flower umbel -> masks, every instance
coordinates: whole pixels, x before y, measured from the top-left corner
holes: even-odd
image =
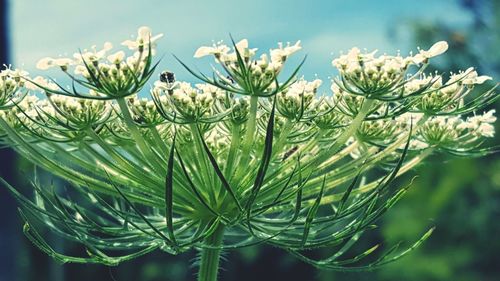
[[[373,269],[404,256],[430,236],[431,228],[407,250],[383,252],[377,245],[366,249],[356,248],[356,241],[404,194],[408,187],[397,187],[394,180],[437,153],[466,157],[487,155],[496,149],[482,146],[485,140],[494,136],[495,111],[484,109],[498,99],[493,87],[485,92],[475,85],[489,83],[490,76],[480,76],[473,68],[446,76],[425,73],[425,68],[435,56],[443,54],[449,45],[440,41],[426,51],[420,50],[415,56],[379,55],[354,48],[332,61],[340,73],[330,84],[331,93],[322,94],[320,78],[309,81],[297,75],[302,62],[284,80],[280,75],[289,58],[301,49],[300,42],[283,44],[261,55],[244,39],[227,47],[221,42],[197,49],[195,57],[213,56],[218,66],[211,76],[195,72],[179,59],[181,64],[203,83],[193,84],[177,80],[173,71],[163,71],[152,85],[149,99],[141,93],[156,68],[152,61],[159,35],[153,35],[148,27],[140,27],[136,39],[122,42],[129,50],[112,50],[111,43],[78,52],[71,58],[44,58],[36,64],[42,71],[57,66],[70,80],[69,87],[42,77],[30,78],[25,71],[7,68],[0,72],[0,140],[38,167],[63,179],[74,188],[74,192],[57,193],[44,178],[34,177],[35,200],[28,199],[5,181],[1,181],[19,201],[26,236],[43,251],[62,262],[117,264],[158,249],[174,255],[193,249],[201,250],[199,280],[216,280],[220,251],[262,243],[267,243],[284,249],[300,259],[321,268],[341,270]],[[56,252],[43,237],[40,225],[82,244],[88,255],[74,256]],[[335,252],[325,257],[309,257],[308,249],[337,247]]]

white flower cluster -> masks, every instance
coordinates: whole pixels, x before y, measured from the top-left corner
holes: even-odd
[[[377,51],[363,53],[359,48],[352,48],[348,53],[337,58],[332,61],[333,66],[338,69],[343,79],[339,84],[348,89],[365,94],[373,94],[385,88],[384,94],[401,86],[410,65],[420,65],[423,63],[427,63],[429,59],[443,53],[447,50],[448,46],[446,42],[440,41],[435,44],[427,51],[421,50],[417,55],[404,57],[399,54],[395,56],[385,55],[375,56]]]
[[[98,124],[107,121],[112,111],[112,107],[110,102],[90,99],[83,99],[58,95],[50,96],[51,105],[55,108],[55,116],[56,118],[65,120],[73,125],[77,127],[81,126],[86,127]],[[91,92],[90,95],[97,95]]]
[[[308,110],[310,106],[316,95],[318,88],[321,86],[322,82],[319,78],[309,82],[303,79],[300,79],[294,83],[290,85],[290,87],[281,92],[277,96],[277,105],[280,111],[285,117],[290,118],[296,118],[300,115],[303,115],[303,111]]]
[[[458,116],[447,117],[445,116],[438,116],[432,117],[423,124],[418,133],[422,140],[430,145],[440,145],[456,147],[465,146],[476,141],[482,137],[494,137],[494,128],[492,124],[496,121],[496,117],[494,116],[495,110],[491,110],[481,115],[475,115],[464,120]]]
[[[69,68],[73,67],[73,73],[78,76],[82,76],[88,81],[95,84],[98,79],[102,85],[111,85],[115,87],[129,85],[136,81],[145,68],[151,55],[154,55],[156,46],[155,41],[163,35],[161,34],[153,36],[149,27],[140,27],[136,40],[126,40],[121,44],[134,51],[129,57],[124,51],[120,50],[113,53],[108,53],[112,50],[113,46],[110,42],[106,42],[102,49],[98,50],[95,45],[90,48],[74,54],[72,58],[61,57],[57,58],[47,57],[39,60],[36,66],[43,71],[53,67],[60,67],[64,72],[68,72]]]
[[[0,111],[0,117],[4,118],[7,123],[13,128],[17,129],[21,129],[23,124],[29,126],[33,125],[32,119],[38,119],[38,114],[34,108],[34,106],[37,104],[45,106],[49,103],[45,100],[39,100],[39,98],[35,96],[28,96],[25,98],[15,106],[11,108],[7,111]]]
[[[256,59],[257,48],[249,48],[248,40],[244,39],[230,47],[220,42],[201,47],[195,52],[194,57],[214,56],[228,76],[216,72],[216,78],[203,84],[192,84],[175,80],[174,73],[163,71],[151,91],[152,99],[138,97],[139,87],[122,95],[120,87],[134,81],[150,62],[149,51],[154,52],[156,42],[162,35],[152,36],[150,28],[140,27],[136,38],[121,43],[134,52],[129,56],[122,50],[112,53],[112,43],[106,43],[99,49],[94,46],[90,49],[74,54],[73,58],[47,58],[40,60],[37,66],[42,69],[57,67],[68,73],[71,66],[75,75],[82,75],[87,81],[82,86],[89,89],[84,99],[67,96],[67,92],[61,93],[58,85],[39,76],[31,79],[25,71],[7,69],[0,72],[0,109],[14,108],[1,115],[14,127],[31,126],[35,129],[45,122],[52,128],[68,126],[79,131],[106,122],[111,129],[130,139],[122,112],[127,106],[133,122],[141,128],[156,128],[163,133],[171,131],[170,124],[212,124],[203,129],[213,147],[223,147],[233,126],[245,125],[251,116],[260,128],[265,128],[273,97],[276,103],[275,130],[278,136],[283,128],[298,130],[294,135],[307,134],[328,143],[346,131],[351,133],[349,140],[357,139],[368,147],[372,145],[387,146],[409,131],[410,124],[415,127],[409,148],[422,149],[431,146],[448,147],[480,143],[481,138],[494,136],[494,111],[467,117],[468,112],[477,112],[480,106],[465,111],[468,97],[475,85],[491,80],[490,76],[481,76],[472,68],[451,74],[447,82],[438,74],[424,74],[423,69],[430,59],[445,52],[448,47],[447,42],[438,42],[427,50],[419,50],[417,54],[406,56],[376,55],[376,51],[368,53],[355,48],[333,60],[333,65],[339,69],[341,78],[332,80],[332,96],[317,96],[322,80],[291,79],[285,84],[275,83],[278,74],[289,57],[301,49],[300,42],[283,44]],[[40,88],[49,98],[41,100],[31,94],[20,103],[23,93]],[[96,81],[112,94],[104,92],[90,81]],[[111,100],[125,97],[126,105]],[[184,140],[190,139],[191,129],[186,129]],[[416,66],[417,70],[414,74],[408,71],[410,66]],[[18,104],[12,101],[15,95],[21,97]],[[362,114],[365,119],[355,118]],[[354,123],[356,128],[348,129]],[[219,128],[217,133],[210,131]]]
[[[202,84],[197,84],[193,88],[190,83],[184,82],[176,82],[174,87],[172,87],[163,82],[157,81],[152,91],[156,98],[163,102],[167,100],[170,106],[169,111],[174,111],[178,117],[183,117],[190,120],[194,120],[201,117],[209,115],[213,109],[214,101],[224,95],[221,91],[210,85]],[[167,95],[161,95],[167,92]]]
[[[476,85],[481,84],[492,78],[488,76],[479,76],[477,72],[472,68],[466,70],[451,74],[447,82],[443,84],[442,77],[440,76],[422,76],[421,78],[412,80],[405,85],[405,89],[408,93],[417,91],[416,90],[429,84],[430,86],[421,97],[417,106],[417,108],[430,114],[452,110],[463,104],[464,98],[470,93],[472,88]]]
[[[469,130],[474,136],[479,137],[483,136],[484,137],[494,137],[495,129],[492,124],[498,119],[494,115],[496,111],[495,110],[491,110],[481,115],[476,115],[469,117],[463,122],[458,126],[458,129],[464,128]]]
[[[400,126],[396,120],[388,119],[378,119],[380,120],[367,121],[363,122],[358,129],[356,134],[357,138],[365,142],[382,143],[389,143],[393,141],[398,135]]]
[[[338,112],[338,108],[335,101],[336,97],[328,96],[324,96],[319,99],[315,98],[312,102],[310,107],[312,110],[312,114],[314,117],[312,120],[317,127],[323,130],[327,130],[337,128],[344,126],[347,120],[346,116]]]
[[[351,94],[339,87],[337,83],[333,82],[330,88],[333,94],[333,101],[336,106],[339,110],[345,114],[356,115],[360,109],[365,99],[363,96],[355,95]]]
[[[13,106],[16,102],[16,97],[22,96],[22,91],[20,91],[24,86],[31,87],[31,84],[25,86],[25,79],[28,75],[28,72],[18,69],[13,69],[7,68],[0,71],[0,108],[5,107],[9,107]]]
[[[247,118],[249,111],[249,106],[250,106],[248,97],[239,97],[233,99],[233,103],[231,105],[231,120],[236,124],[240,124],[244,123],[247,119]]]
[[[128,98],[128,102],[133,118],[136,123],[150,126],[153,125],[157,125],[163,122],[163,119],[157,109],[154,101],[150,99],[146,98],[139,98],[136,96]],[[160,100],[161,104],[166,104],[166,97],[161,95]]]
[[[279,43],[278,48],[270,50],[269,55],[265,54],[262,54],[259,59],[253,59],[258,48],[249,48],[248,39],[244,39],[235,44],[235,48],[231,51],[231,48],[223,44],[222,41],[215,43],[211,46],[202,46],[195,52],[194,57],[199,58],[210,55],[214,56],[217,63],[221,64],[230,74],[232,73],[241,72],[238,62],[238,52],[244,62],[250,69],[255,79],[266,80],[265,82],[271,81],[281,70],[286,59],[301,49],[300,42],[299,40],[294,45]],[[229,79],[225,82],[230,83],[234,82]],[[236,75],[231,75],[233,80]]]

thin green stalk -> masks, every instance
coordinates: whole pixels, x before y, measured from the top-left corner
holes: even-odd
[[[366,99],[363,104],[361,109],[348,127],[336,140],[333,146],[327,150],[331,153],[335,154],[340,147],[346,143],[348,139],[356,133],[356,131],[364,120],[364,119],[369,113],[374,101],[370,99]],[[324,161],[322,157],[320,158],[322,163]]]
[[[149,166],[158,172],[163,173],[164,166],[148,145],[146,143],[144,138],[142,134],[138,128],[134,123],[128,107],[126,102],[124,98],[118,98],[116,100],[123,116],[123,119],[133,138],[136,142],[143,156],[154,164]]]
[[[150,131],[153,137],[155,146],[160,149],[159,153],[161,157],[165,162],[165,164],[167,160],[167,156],[166,152],[168,151],[168,147],[167,145],[160,135],[157,128],[156,127],[152,127],[151,126]]]
[[[204,248],[200,250],[201,256],[200,265],[198,275],[198,281],[217,281],[220,259],[221,249],[214,248],[221,246],[223,241],[224,231],[224,227],[221,223],[216,229],[213,234],[205,239],[204,244],[213,248]]]
[[[198,155],[198,161],[195,161],[195,164],[198,168],[202,176],[201,180],[204,180],[200,183],[208,187],[207,193],[208,191],[209,198],[213,206],[217,204],[217,201],[215,196],[216,192],[211,187],[216,186],[215,182],[216,180],[212,173],[210,173],[211,167],[207,159],[205,156],[205,152],[202,141],[203,136],[201,132],[198,131],[197,125],[193,123],[194,124],[189,124],[195,145],[196,151],[196,155]]]
[[[250,152],[252,147],[255,140],[256,121],[258,105],[258,96],[251,96],[250,101],[250,106],[249,117],[246,124],[246,130],[242,145],[242,155],[240,163],[248,163],[250,156]],[[237,173],[238,176],[241,173]]]
[[[286,140],[293,126],[293,124],[290,119],[287,118],[284,125],[283,126],[281,133],[278,139],[273,147],[273,151],[272,153],[273,157],[281,153],[286,144]]]
[[[228,154],[227,163],[225,169],[225,173],[226,178],[231,179],[233,167],[236,156],[236,152],[240,145],[240,125],[233,124],[232,126],[231,135],[231,142]]]

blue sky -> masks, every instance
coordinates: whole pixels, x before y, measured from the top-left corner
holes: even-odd
[[[278,41],[291,41],[302,40],[303,50],[300,55],[308,54],[308,59],[301,73],[310,80],[316,74],[324,80],[335,72],[330,63],[334,55],[353,46],[393,53],[399,49],[404,53],[415,48],[404,34],[404,29],[396,28],[400,35],[396,39],[388,37],[389,31],[412,20],[426,21],[437,21],[460,25],[466,24],[470,17],[453,0],[423,0],[349,1],[345,0],[301,1],[268,0],[238,1],[217,0],[207,1],[134,1],[102,0],[72,1],[56,0],[34,1],[10,1],[14,63],[34,74],[41,73],[33,67],[41,57],[71,54],[79,49],[112,41],[117,48],[120,42],[134,34],[138,26],[145,25],[152,27],[154,33],[160,32],[165,34],[158,46],[159,54],[166,54],[159,68],[174,70],[180,79],[194,81],[174,60],[170,54],[174,53],[189,64],[205,69],[213,60],[194,60],[192,56],[197,47],[222,39],[229,42],[229,32],[236,38],[248,38],[251,44],[263,52],[275,46]]]

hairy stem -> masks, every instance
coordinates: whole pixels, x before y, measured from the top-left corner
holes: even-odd
[[[203,248],[201,251],[201,258],[199,270],[198,275],[198,281],[217,281],[220,259],[221,249],[217,249]],[[220,224],[211,236],[207,237],[204,242],[208,246],[214,247],[218,247],[222,244],[224,233],[224,225]]]

